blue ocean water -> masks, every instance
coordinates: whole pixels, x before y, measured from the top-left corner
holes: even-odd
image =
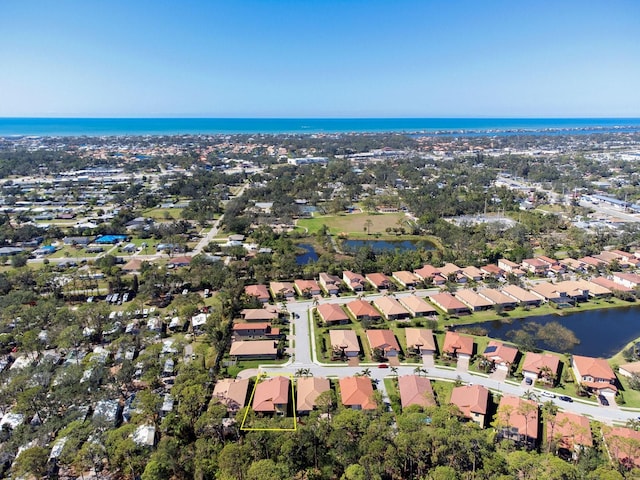
[[[452,134],[469,133],[479,135],[511,135],[525,132],[552,134],[573,133],[580,134],[604,132],[631,132],[640,131],[640,118],[317,118],[311,119],[289,118],[10,118],[0,118],[0,136],[90,136],[208,134],[278,134],[282,133],[299,134],[322,133],[404,132],[418,134]]]

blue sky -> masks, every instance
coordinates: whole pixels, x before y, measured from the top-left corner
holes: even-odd
[[[617,116],[640,117],[640,1],[584,1],[416,0],[239,0],[217,1],[112,0],[101,2],[81,0],[0,0],[0,116],[144,116],[279,117],[547,117]]]

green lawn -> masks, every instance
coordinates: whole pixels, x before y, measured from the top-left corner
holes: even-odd
[[[181,218],[181,212],[184,210],[181,208],[153,208],[143,212],[143,216],[147,218],[152,218],[152,219],[161,221],[164,220],[176,220]]]
[[[432,387],[436,398],[437,404],[441,406],[446,405],[450,403],[451,395],[453,388],[455,388],[455,383],[443,380],[431,380]]]

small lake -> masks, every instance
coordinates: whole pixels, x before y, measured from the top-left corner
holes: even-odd
[[[314,246],[310,244],[301,243],[296,246],[303,249],[304,249],[305,253],[296,256],[296,263],[299,265],[305,265],[309,263],[317,261],[319,257],[315,250]]]
[[[343,247],[345,251],[355,251],[362,247],[369,246],[375,252],[394,251],[397,249],[402,251],[413,250],[420,248],[427,250],[433,250],[434,248],[433,244],[425,240],[421,240],[417,241],[411,240],[396,241],[390,240],[345,240],[343,243]]]
[[[570,353],[589,356],[608,358],[620,351],[627,344],[640,336],[640,307],[617,308],[598,310],[569,314],[565,316],[551,315],[521,319],[507,320],[511,323],[499,321],[492,321],[474,324],[469,327],[479,327],[485,329],[489,337],[508,341],[508,332],[522,329],[525,324],[533,322],[543,325],[555,321],[574,332],[580,343]],[[553,350],[549,346],[539,341],[538,347]]]

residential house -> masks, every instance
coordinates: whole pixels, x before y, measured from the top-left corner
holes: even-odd
[[[616,385],[617,379],[613,370],[609,364],[605,359],[576,355],[572,355],[572,365],[577,381],[598,395],[602,394],[613,399],[617,393],[617,389]]]
[[[593,447],[593,438],[591,432],[590,423],[587,417],[573,413],[559,410],[553,419],[546,420],[546,428],[547,442],[551,443],[555,443],[561,454],[564,452],[564,456],[569,456],[574,459],[577,459],[579,455],[584,449]]]
[[[240,313],[242,319],[248,322],[262,322],[269,321],[269,322],[278,318],[278,314],[272,311],[262,308],[256,309],[243,309]]]
[[[285,282],[271,281],[269,288],[274,299],[294,299],[295,295],[294,285],[290,282]]]
[[[483,386],[477,385],[467,385],[453,388],[451,395],[450,403],[458,407],[464,416],[484,428],[486,425],[490,393],[488,389]]]
[[[411,315],[415,317],[428,316],[437,316],[437,310],[430,304],[422,298],[415,295],[411,295],[399,298],[399,302],[409,311]]]
[[[449,314],[466,314],[470,313],[469,307],[456,298],[448,292],[441,292],[428,297],[431,302],[445,312]]]
[[[372,321],[379,321],[382,317],[379,311],[375,308],[368,302],[362,299],[358,299],[347,303],[346,306],[347,310],[351,313],[356,320],[361,321],[365,320]]]
[[[631,273],[613,273],[612,276],[612,280],[617,284],[631,289],[635,289],[640,283],[640,275]]]
[[[593,298],[608,298],[612,296],[613,292],[608,288],[598,283],[592,281],[588,281],[583,279],[580,279],[573,282],[584,291],[588,292],[588,295]]]
[[[611,250],[610,252],[618,257],[619,264],[622,266],[626,265],[629,266],[638,267],[640,264],[640,260],[633,254],[629,252],[625,252],[620,250]]]
[[[519,353],[517,348],[492,339],[487,345],[482,355],[485,359],[493,364],[496,369],[508,371],[515,362],[515,360]]]
[[[463,274],[462,270],[463,269],[452,263],[447,263],[442,267],[440,267],[440,272],[447,280],[454,281],[457,283],[465,283],[468,281],[468,277]]]
[[[459,300],[466,305],[473,311],[479,311],[491,309],[493,306],[493,302],[482,296],[481,296],[473,290],[469,289],[461,289],[456,291],[454,296]]]
[[[531,273],[536,276],[545,276],[548,270],[549,265],[541,260],[537,258],[531,258],[527,259],[524,259],[521,264],[523,270],[527,271]]]
[[[373,397],[373,386],[370,378],[363,376],[357,376],[353,377],[344,377],[339,380],[339,385],[342,404],[353,409],[371,410],[376,409],[377,405]]]
[[[379,310],[386,319],[391,320],[403,320],[411,317],[411,315],[395,298],[387,296],[382,296],[376,298],[373,302],[374,306]]]
[[[607,452],[612,460],[616,460],[622,464],[627,468],[640,467],[640,431],[631,428],[623,427],[604,427],[603,434]]]
[[[444,344],[442,348],[442,352],[454,358],[471,358],[474,350],[474,342],[472,337],[461,335],[454,331],[447,331],[445,335]]]
[[[560,360],[558,356],[547,353],[526,352],[522,366],[523,377],[530,379],[535,382],[539,379],[544,383],[553,385],[558,379],[560,363]]]
[[[442,285],[446,283],[447,279],[441,274],[439,269],[428,264],[425,264],[422,268],[415,270],[414,273],[418,278],[427,284]]]
[[[488,264],[481,267],[480,268],[481,271],[485,277],[485,278],[489,277],[497,279],[503,278],[505,273],[502,269],[497,266],[492,264]]]
[[[294,286],[296,290],[300,296],[305,297],[321,295],[321,289],[319,284],[315,280],[311,280],[296,279],[294,282]]]
[[[404,331],[405,331],[407,346],[408,349],[417,351],[421,355],[427,355],[436,353],[436,342],[432,330],[419,328],[405,328]]]
[[[634,291],[634,289],[615,282],[608,278],[600,276],[592,277],[588,283],[597,285],[607,289],[612,293],[616,291],[630,293]]]
[[[415,375],[405,375],[398,377],[398,387],[401,403],[403,409],[412,405],[416,405],[424,407],[432,406],[436,405],[434,394],[430,381],[428,378]]]
[[[496,423],[498,432],[498,439],[509,439],[514,441],[518,444],[533,448],[537,445],[539,438],[539,417],[538,404],[532,400],[528,400],[510,395],[503,395],[498,406]]]
[[[366,335],[372,352],[379,350],[382,352],[384,357],[397,357],[400,351],[400,347],[394,334],[391,330],[383,329],[378,330],[366,330]]]
[[[270,296],[267,285],[247,285],[244,290],[247,296],[253,296],[257,298],[261,303],[266,303],[270,301]]]
[[[357,335],[354,330],[330,330],[329,333],[332,351],[340,355],[343,354],[347,357],[357,357],[360,352],[360,347]]]
[[[392,283],[390,279],[386,275],[382,273],[371,273],[366,275],[365,274],[365,279],[375,288],[378,290],[387,290],[392,287]]]
[[[142,260],[133,258],[135,259],[133,259],[129,260],[122,268],[123,271],[127,273],[139,272],[141,270],[142,266]]]
[[[508,296],[516,300],[519,304],[529,306],[539,306],[541,302],[541,298],[526,290],[516,285],[509,285],[504,287],[501,291]]]
[[[325,273],[320,273],[318,282],[328,295],[335,295],[339,294],[341,281],[339,277]]]
[[[252,338],[262,339],[266,338],[271,339],[277,339],[280,335],[280,328],[272,328],[271,324],[267,322],[251,322],[249,323],[234,323],[232,330],[233,336],[247,339]]]
[[[249,384],[249,379],[236,379],[227,378],[218,380],[214,388],[212,399],[212,401],[217,401],[226,406],[228,412],[234,413],[245,406]]]
[[[640,375],[640,360],[635,362],[628,363],[626,364],[620,365],[617,372],[626,377],[630,378],[634,375]]]
[[[317,306],[316,310],[325,325],[331,325],[348,324],[350,320],[348,316],[345,312],[340,305],[336,304],[325,303]]]
[[[232,358],[240,360],[257,359],[276,359],[278,355],[277,344],[272,340],[258,340],[252,341],[237,340],[232,341],[229,354]]]
[[[501,308],[505,310],[510,310],[516,307],[517,303],[514,299],[499,291],[494,289],[489,288],[483,290],[477,291],[478,295],[492,302],[496,306]]]
[[[509,273],[515,273],[516,270],[521,270],[521,268],[520,264],[516,263],[505,258],[504,258],[497,260],[497,267],[503,271]]]
[[[482,280],[484,276],[481,270],[478,268],[474,266],[468,266],[463,268],[462,267],[461,273],[470,280],[473,281],[478,282]]]
[[[253,397],[253,402],[252,406],[254,411],[266,413],[276,413],[280,415],[286,415],[290,389],[290,378],[283,376],[276,376],[261,381],[256,385]]]
[[[365,278],[362,275],[346,270],[343,273],[343,281],[347,286],[351,290],[355,292],[360,292],[364,290],[366,282]]]
[[[176,268],[189,266],[191,262],[191,257],[185,256],[178,256],[180,257],[175,257],[169,260],[167,264],[169,266],[174,266],[169,268]]]
[[[584,266],[583,268],[588,271],[596,271],[604,268],[607,264],[602,260],[598,259],[591,256],[586,256],[578,259],[578,261]]]
[[[392,277],[401,285],[406,288],[411,288],[416,286],[420,280],[418,277],[411,272],[407,271],[397,271],[392,273]]]
[[[311,412],[317,405],[316,401],[321,394],[330,390],[330,383],[328,379],[321,377],[301,377],[297,379],[297,396],[296,400],[297,404],[296,409],[299,414],[303,414]]]

